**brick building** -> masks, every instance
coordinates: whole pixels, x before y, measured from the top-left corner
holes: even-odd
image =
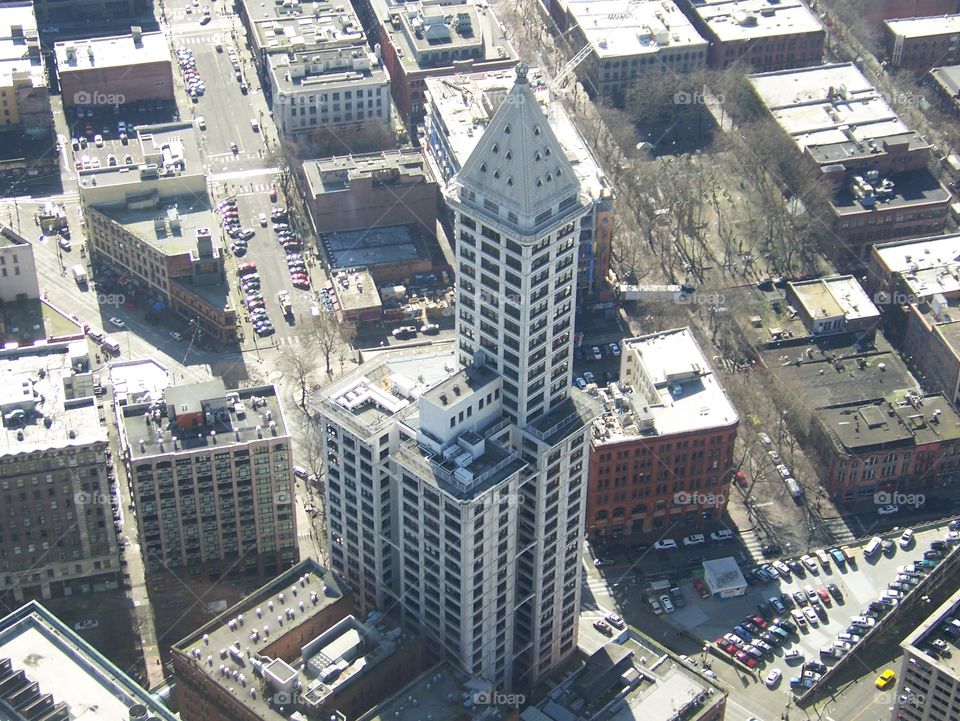
[[[960,0],[871,0],[860,4],[861,16],[863,22],[878,30],[882,30],[884,21],[897,18],[905,18],[951,14],[960,12]]]
[[[720,520],[726,509],[739,416],[717,379],[688,327],[622,341],[620,383],[593,391],[604,406],[604,414],[594,424],[591,436],[586,523],[588,536],[595,542],[633,544],[661,535],[671,525],[692,533]]]
[[[928,71],[935,67],[960,63],[960,14],[951,15],[895,19],[884,21],[884,36],[888,61],[893,68],[909,70],[919,74]]]

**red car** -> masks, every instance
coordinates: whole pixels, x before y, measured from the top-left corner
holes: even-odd
[[[820,588],[817,592],[824,606],[832,606],[832,599],[830,594],[826,588]]]
[[[758,660],[752,656],[747,653],[747,659],[742,662],[750,668],[755,668],[758,664]]]
[[[243,275],[251,273],[255,273],[257,269],[256,263],[248,262],[238,266],[237,271],[237,275]]]
[[[697,578],[693,580],[693,585],[694,587],[702,598],[708,598],[710,595],[710,593],[702,579]]]
[[[758,615],[747,616],[747,621],[751,622],[757,625],[759,628],[764,629],[768,627],[768,622],[762,617]]]

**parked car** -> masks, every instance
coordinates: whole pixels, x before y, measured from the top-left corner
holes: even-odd
[[[800,559],[803,564],[808,571],[815,574],[818,573],[818,567],[816,561],[809,554],[805,554]]]
[[[662,539],[654,543],[654,549],[659,550],[670,550],[678,548],[677,542],[673,539],[667,538]]]
[[[703,534],[693,534],[683,538],[683,546],[691,546],[700,545],[705,542],[705,538]]]
[[[892,669],[886,669],[879,675],[875,681],[876,688],[883,690],[890,686],[894,682],[896,675]]]
[[[659,598],[660,603],[667,614],[672,613],[675,609],[674,605],[671,598],[666,594],[662,594]]]
[[[914,533],[912,529],[905,529],[898,540],[898,543],[901,549],[905,549],[909,547],[914,541]]]
[[[775,668],[769,672],[765,680],[765,683],[768,688],[773,688],[778,684],[782,677],[782,673],[780,669]]]
[[[603,634],[607,636],[613,636],[613,630],[605,623],[601,620],[593,621],[593,627]]]

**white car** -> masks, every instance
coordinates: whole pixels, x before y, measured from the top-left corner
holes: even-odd
[[[121,319],[116,317],[112,317],[108,320],[110,324],[119,329],[125,328],[125,322]]]
[[[703,669],[703,674],[709,678],[716,680],[718,677],[716,673],[710,669]]]
[[[577,377],[573,380],[579,389],[583,390],[587,387],[587,383],[585,379],[581,377]]]
[[[663,609],[659,601],[655,598],[650,598],[649,601],[651,607],[655,615],[663,615]]]
[[[705,542],[705,538],[703,534],[693,534],[683,538],[683,546],[691,546],[700,545]]]
[[[800,560],[810,573],[818,573],[818,568],[817,563],[814,558],[808,554],[804,554]]]
[[[771,565],[782,575],[790,575],[791,571],[788,565],[782,561],[778,560],[773,561]]]
[[[788,478],[791,474],[790,470],[785,464],[777,465],[777,472],[784,478]]]
[[[801,661],[805,658],[802,652],[796,649],[791,649],[786,651],[784,655],[784,660],[788,662]]]
[[[206,130],[205,116],[200,115],[195,118],[197,126],[200,130]]]
[[[949,531],[947,534],[946,539],[949,543],[960,543],[960,531]]]
[[[596,378],[594,374],[590,371],[584,371],[583,377],[588,384],[592,384],[596,382]]]
[[[770,445],[772,442],[772,440],[768,434],[760,432],[762,433],[758,433],[758,439],[765,445]]]
[[[97,148],[103,147],[104,143],[104,139],[103,139],[102,135],[98,134],[94,136],[94,141]]]
[[[654,549],[659,550],[669,550],[678,548],[677,542],[673,539],[666,538],[658,541],[654,543]]]
[[[914,533],[912,529],[905,529],[900,537],[898,542],[901,549],[905,549],[910,546],[913,541]]]
[[[815,626],[819,626],[819,619],[817,614],[814,609],[807,607],[803,609],[803,613],[810,625]]]
[[[666,613],[671,613],[675,610],[674,605],[671,599],[668,594],[664,594],[659,597],[659,600],[663,608]]]
[[[892,504],[882,505],[878,510],[879,515],[888,515],[895,514],[899,512],[899,506]]]
[[[259,124],[257,120],[257,119],[252,118],[251,120],[250,118],[250,123],[251,127],[254,132],[259,132],[260,128]]]
[[[614,613],[609,613],[605,615],[604,620],[611,625],[618,629],[622,629],[625,625],[623,619],[618,615]]]
[[[181,341],[183,337],[182,334],[177,331],[171,331],[169,335],[172,338],[176,341]]]
[[[782,676],[782,673],[780,669],[775,668],[768,674],[765,680],[766,687],[772,688],[779,682]]]
[[[718,531],[711,532],[710,537],[712,541],[716,542],[720,542],[729,541],[734,539],[734,535],[732,531],[728,529],[722,529]]]
[[[261,226],[266,227],[268,223],[268,219],[266,214],[262,212],[258,214],[258,219],[259,221]]]

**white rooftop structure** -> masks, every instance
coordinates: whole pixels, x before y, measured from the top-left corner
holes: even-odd
[[[427,92],[432,109],[427,122],[440,122],[437,131],[445,135],[445,147],[454,157],[445,159],[450,165],[439,169],[444,180],[459,170],[480,141],[491,119],[513,85],[516,74],[513,68],[505,70],[457,75],[426,79]],[[528,72],[530,87],[562,150],[585,191],[595,200],[605,193],[609,193],[609,187],[603,171],[593,156],[578,129],[560,102],[551,99],[546,79],[539,69],[531,68]],[[443,163],[444,158],[438,158],[438,162]]]
[[[731,557],[703,561],[704,579],[710,591],[721,598],[728,598],[745,595],[747,583],[735,558]]]
[[[594,392],[604,406],[604,415],[594,423],[594,444],[617,443],[634,437],[683,433],[714,427],[733,426],[739,421],[738,413],[718,381],[689,328],[681,328],[623,340],[622,345],[620,380]]]
[[[700,0],[693,4],[693,9],[721,42],[729,42],[764,37],[815,32],[824,29],[818,18],[801,0]]]
[[[170,385],[170,381],[167,369],[152,358],[127,361],[117,361],[109,364],[109,372],[110,384],[114,393],[114,400],[119,405],[156,402],[162,400],[164,390]]]
[[[906,38],[917,38],[943,35],[960,34],[960,14],[891,19],[884,22],[894,35]]]
[[[847,322],[872,318],[879,318],[880,313],[868,295],[853,276],[847,275],[813,279],[808,281],[791,283],[790,287],[809,312],[812,317],[843,317]]]
[[[927,298],[938,294],[955,295],[960,291],[960,234],[952,234],[913,241],[888,243],[876,245],[874,251],[886,269],[891,273],[899,274],[908,291],[919,298]]]
[[[58,72],[62,73],[74,70],[114,67],[134,66],[138,64],[171,61],[171,56],[166,36],[160,32],[143,33],[139,32],[127,35],[76,40],[56,43],[54,47]]]
[[[666,47],[687,46],[704,48],[708,43],[699,34],[688,19],[672,0],[639,0],[629,4],[622,0],[568,0],[567,11],[573,18],[599,58],[653,54]]]
[[[34,87],[47,86],[47,79],[44,64],[40,53],[38,31],[32,2],[23,2],[0,5],[0,86],[9,87],[15,78],[29,77]]]

